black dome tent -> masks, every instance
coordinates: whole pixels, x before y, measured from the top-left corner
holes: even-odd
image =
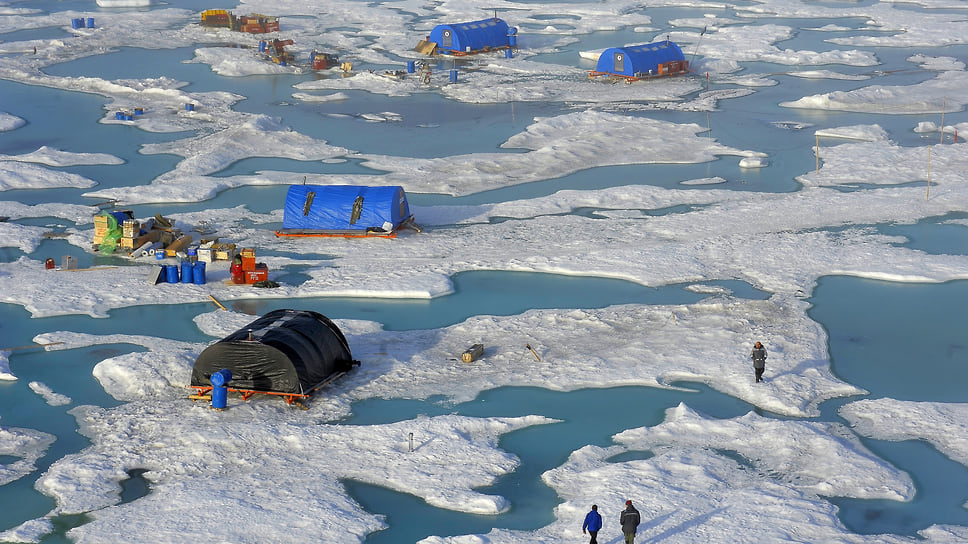
[[[193,366],[190,386],[203,392],[211,389],[211,375],[223,369],[228,369],[233,376],[226,385],[230,391],[240,391],[245,399],[253,393],[281,394],[290,403],[297,398],[308,396],[311,392],[343,374],[359,363],[353,359],[345,337],[336,325],[324,315],[312,311],[280,309],[268,313],[203,350]]]

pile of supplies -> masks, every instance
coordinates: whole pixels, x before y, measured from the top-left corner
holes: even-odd
[[[268,280],[268,269],[266,263],[255,263],[255,250],[252,248],[243,248],[240,253],[233,258],[233,262],[230,269],[231,277],[231,283],[236,284],[254,284]]]
[[[110,254],[120,249],[132,257],[148,256],[161,252],[166,256],[174,257],[177,253],[186,249],[193,241],[193,237],[172,226],[172,222],[159,214],[142,222],[135,219],[131,210],[123,211],[105,211],[94,217],[95,229],[93,241],[94,250],[104,254]]]

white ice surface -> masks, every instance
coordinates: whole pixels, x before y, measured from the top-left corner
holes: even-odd
[[[36,470],[35,462],[45,455],[48,448],[55,441],[55,437],[49,434],[29,429],[13,428],[0,426],[0,456],[9,456],[17,459],[11,462],[0,462],[0,485],[4,485]]]
[[[0,112],[0,132],[4,132],[13,130],[22,126],[27,122],[23,119],[5,112]]]
[[[882,398],[856,401],[842,406],[839,412],[849,423],[853,430],[865,436],[881,440],[901,441],[906,440],[924,440],[930,443],[942,453],[955,461],[968,466],[968,433],[961,423],[968,414],[968,404],[952,403],[902,401],[893,399]]]
[[[354,478],[413,494],[441,507],[488,514],[507,508],[506,500],[473,491],[516,467],[516,459],[496,447],[501,433],[551,421],[536,417],[479,419],[447,416],[358,428],[317,423],[346,414],[352,401],[377,396],[425,397],[446,390],[455,401],[501,385],[534,385],[560,390],[633,384],[667,387],[675,380],[695,380],[779,414],[812,417],[823,400],[862,392],[829,374],[825,332],[807,317],[804,301],[821,275],[846,274],[899,281],[943,281],[968,277],[968,258],[917,252],[860,224],[908,222],[964,209],[967,169],[963,143],[932,148],[931,197],[925,199],[924,149],[895,146],[874,127],[845,127],[816,134],[856,142],[821,142],[822,169],[799,177],[809,189],[792,194],[757,194],[632,186],[600,191],[563,191],[546,197],[481,206],[441,206],[414,210],[428,230],[392,241],[334,241],[327,249],[333,261],[297,261],[312,266],[306,284],[261,291],[222,285],[228,271],[213,265],[209,285],[148,285],[154,264],[74,273],[44,270],[41,262],[26,258],[0,265],[2,301],[23,305],[37,318],[64,312],[102,316],[116,307],[236,298],[325,296],[434,297],[451,292],[450,275],[465,270],[515,270],[622,278],[652,286],[708,279],[740,279],[777,294],[767,301],[736,301],[723,292],[700,304],[544,311],[499,318],[482,316],[439,330],[395,333],[366,322],[339,323],[365,364],[303,413],[258,400],[218,413],[184,399],[188,367],[203,346],[157,338],[53,332],[36,340],[65,341],[63,348],[129,341],[150,351],[105,359],[93,374],[124,405],[73,410],[94,445],[54,464],[38,486],[57,500],[56,513],[94,510],[94,521],[71,531],[78,542],[184,541],[184,535],[219,523],[230,542],[360,541],[383,524],[348,498],[335,478]],[[184,92],[185,83],[162,77],[138,81],[45,75],[43,66],[128,45],[169,47],[212,42],[212,33],[193,25],[198,13],[166,8],[98,18],[98,26],[71,39],[0,43],[0,74],[4,79],[104,95],[106,124],[118,108],[144,106],[147,114],[132,125],[156,132],[199,131],[195,137],[144,147],[145,153],[175,153],[186,159],[151,184],[88,193],[131,203],[197,201],[240,185],[292,183],[288,172],[214,179],[210,175],[243,158],[262,155],[308,160],[360,159],[409,191],[466,194],[613,164],[708,161],[722,155],[767,160],[757,151],[723,147],[696,125],[622,120],[623,116],[592,110],[539,120],[503,145],[509,151],[432,160],[357,154],[287,130],[270,118],[232,111],[237,94]],[[554,543],[574,536],[587,503],[599,501],[612,522],[625,498],[634,496],[647,514],[643,534],[685,542],[733,542],[739,533],[759,541],[914,542],[914,538],[851,535],[817,492],[830,489],[846,496],[909,497],[910,481],[831,426],[747,416],[725,421],[707,419],[681,406],[657,427],[624,432],[612,449],[584,447],[543,478],[563,497],[555,524],[534,532],[503,531],[426,542]],[[647,32],[651,21],[636,2],[568,4],[573,17],[545,18],[561,5],[516,6],[512,23],[539,25],[515,59],[485,58],[455,86],[440,72],[431,87],[369,73],[414,57],[410,47],[435,24],[480,11],[462,2],[376,4],[255,1],[242,3],[244,11],[291,15],[297,42],[324,41],[353,52],[356,75],[301,85],[292,96],[308,102],[342,99],[355,89],[395,96],[431,91],[464,102],[557,101],[611,109],[670,108],[708,110],[737,92],[717,92],[683,102],[703,84],[691,78],[628,86],[587,80],[582,69],[536,62],[529,56],[552,52],[576,33],[615,29],[615,20]],[[715,79],[755,88],[776,83],[766,74],[730,75],[746,60],[794,66],[873,66],[877,59],[865,50],[795,51],[776,47],[793,32],[769,18],[855,18],[868,36],[832,38],[840,47],[937,47],[966,40],[964,15],[938,12],[911,17],[907,7],[768,0],[737,8],[749,21],[710,17],[679,21],[672,39],[702,53],[697,65]],[[793,107],[907,113],[954,111],[964,107],[965,68],[955,59],[911,57],[918,67],[939,72],[922,84],[904,87],[873,86],[802,98]],[[908,435],[927,437],[956,460],[964,457],[963,437],[943,438],[949,418],[964,418],[959,407],[861,401],[842,410],[857,431],[878,437],[904,436],[877,412],[894,412]],[[236,208],[177,217],[188,223],[204,217],[242,243],[300,252],[308,242],[277,240],[258,225],[279,220],[279,213],[260,215]],[[25,162],[22,155],[0,162],[0,190],[92,186],[95,182]],[[90,246],[90,208],[0,202],[0,214],[16,218],[55,217],[76,222],[70,241],[85,252]],[[218,72],[240,76],[279,68],[259,63],[245,50],[204,46],[195,56]],[[30,9],[0,8],[0,27],[5,31],[61,26],[80,11],[39,15]],[[50,440],[31,431],[0,428],[23,461],[14,479],[30,472]],[[759,336],[770,338],[771,358],[767,384],[753,385],[744,346]],[[147,468],[152,493],[136,501],[118,505],[119,482],[134,468]],[[48,228],[0,225],[5,246],[32,252]],[[215,311],[196,320],[214,338],[245,324],[251,316]],[[111,158],[53,151],[32,156],[41,164],[110,164]],[[450,361],[472,339],[494,347],[485,364],[461,365]],[[52,525],[43,517],[1,534],[0,540],[39,539]],[[928,542],[965,542],[968,528],[932,527],[920,533]],[[655,448],[652,459],[611,463],[609,457],[637,448]],[[312,183],[369,183],[373,176],[312,176]],[[602,208],[609,222],[577,216],[553,216],[585,207]],[[693,204],[694,211],[652,217],[644,211]],[[221,31],[218,36],[252,48],[259,38]],[[797,77],[842,78],[836,72],[797,69]],[[922,0],[922,7],[960,8],[960,2]],[[0,128],[14,131],[23,121],[0,114]],[[476,460],[470,473],[454,472],[451,463]],[[417,452],[405,451],[409,431],[419,438]],[[538,346],[543,361],[533,361],[522,345]],[[880,186],[842,194],[836,186]],[[269,257],[273,271],[295,261]],[[309,485],[291,474],[323,475]],[[715,183],[715,179],[681,180],[682,185]],[[613,521],[601,536],[618,539]],[[713,449],[735,450],[743,463]],[[241,217],[253,219],[257,228],[242,227]],[[750,432],[761,447],[750,452]],[[38,55],[21,55],[36,44]]]
[[[16,381],[18,377],[11,373],[9,365],[9,359],[10,351],[0,351],[0,380],[7,381]]]
[[[72,402],[71,398],[65,395],[54,392],[51,388],[44,383],[33,381],[28,384],[28,387],[37,394],[41,396],[50,406],[60,406],[69,404]]]

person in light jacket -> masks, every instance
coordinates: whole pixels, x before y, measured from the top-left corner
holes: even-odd
[[[767,357],[767,351],[761,342],[757,341],[755,344],[750,356],[753,361],[754,372],[755,376],[755,382],[758,383],[763,381],[762,376],[765,370],[765,364]]]
[[[634,540],[636,535],[637,527],[640,523],[641,518],[639,513],[634,507],[631,500],[626,500],[626,509],[622,511],[620,520],[624,537],[625,544],[634,544]]]
[[[583,534],[590,534],[590,539],[589,544],[597,544],[597,534],[602,526],[602,518],[596,509],[598,509],[597,505],[592,505],[591,510],[586,516],[582,528]]]

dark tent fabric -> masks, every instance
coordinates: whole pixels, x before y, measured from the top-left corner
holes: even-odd
[[[357,362],[353,360],[345,337],[336,325],[326,317],[316,312],[299,310],[282,309],[270,312],[205,349],[198,357],[192,371],[191,386],[209,386],[211,375],[223,369],[231,370],[232,380],[226,384],[229,388],[268,392],[305,394],[334,374],[347,371]]]
[[[476,52],[491,49],[509,47],[509,25],[500,18],[490,18],[477,21],[463,23],[438,25],[429,33],[428,41],[436,43],[441,52]]]
[[[599,57],[596,70],[599,72],[630,77],[641,77],[660,74],[660,65],[685,61],[684,56],[679,46],[673,42],[666,40],[648,44],[606,49]],[[682,67],[675,72],[684,70],[686,66]]]
[[[310,185],[294,185],[289,188],[284,207],[283,231],[364,231],[373,230],[394,231],[406,221],[412,219],[405,193],[401,186],[361,186],[339,185],[326,186]]]

